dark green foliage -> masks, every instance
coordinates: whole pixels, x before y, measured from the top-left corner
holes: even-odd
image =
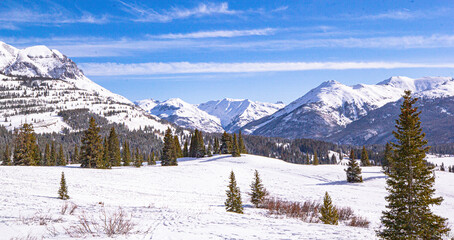
[[[362,182],[361,169],[356,160],[355,159],[355,155],[353,149],[352,149],[350,154],[350,158],[348,164],[348,168],[344,171],[346,171],[347,178],[347,182],[353,183]]]
[[[108,162],[109,160],[111,166],[120,166],[121,164],[121,156],[120,145],[119,140],[114,127],[112,127],[109,133],[109,136],[107,141],[108,157]]]
[[[410,91],[405,91],[404,100],[401,106],[401,113],[396,121],[396,129],[393,134],[397,142],[392,144],[394,153],[392,157],[392,167],[387,175],[387,189],[390,194],[384,198],[388,201],[387,210],[383,212],[381,219],[383,227],[378,233],[378,236],[384,239],[442,239],[449,231],[447,224],[447,219],[436,215],[432,213],[430,206],[435,205],[440,205],[443,200],[441,197],[434,197],[435,189],[434,190],[435,178],[433,171],[433,167],[428,165],[424,159],[429,149],[425,135],[422,131],[421,124],[419,116],[421,112],[414,105],[418,98],[412,98]]]
[[[60,166],[66,166],[67,164],[67,162],[63,151],[63,147],[61,144],[59,150],[57,157],[57,165]]]
[[[238,144],[240,149],[240,153],[242,154],[246,154],[248,153],[246,149],[242,135],[241,131],[240,129],[238,136]]]
[[[238,136],[234,133],[233,141],[232,146],[233,146],[232,149],[232,156],[235,157],[239,157],[241,156],[239,147],[237,137]]]
[[[94,118],[90,119],[89,127],[84,133],[82,140],[81,151],[81,168],[100,168],[104,167],[103,160],[103,152],[102,139],[99,133],[100,129],[97,125]]]
[[[11,151],[8,144],[6,144],[5,149],[2,155],[2,165],[11,165]]]
[[[385,147],[385,151],[384,156],[382,163],[383,171],[384,169],[385,173],[389,173],[391,166],[392,157],[393,151],[391,146],[388,142]]]
[[[176,134],[174,137],[174,141],[176,152],[176,157],[179,158],[183,157],[183,153],[181,147],[178,136]]]
[[[220,154],[220,147],[219,140],[216,136],[214,139],[213,153],[216,154]]]
[[[111,168],[110,162],[109,159],[108,143],[107,138],[104,138],[103,143],[103,148],[102,153],[103,151],[102,157],[102,161],[98,162],[97,164],[97,168],[108,169],[106,168]]]
[[[225,202],[226,209],[228,212],[243,213],[243,208],[241,199],[241,195],[239,187],[237,185],[234,172],[232,171],[231,171],[229,179],[230,179],[228,187],[228,188],[227,192],[226,190],[227,198]]]
[[[251,188],[251,193],[249,193],[251,200],[252,204],[257,208],[262,207],[264,201],[268,193],[264,186],[257,170],[255,170],[254,177],[254,179],[250,186]]]
[[[38,165],[40,159],[38,155],[39,153],[39,148],[37,144],[36,137],[35,133],[31,124],[24,123],[19,130],[15,130],[15,142],[13,160],[13,165],[20,165],[33,166]]]
[[[123,165],[126,166],[130,166],[131,159],[131,155],[129,145],[127,141],[125,141],[123,145],[122,157],[123,161]]]
[[[150,158],[149,166],[150,165],[156,165],[156,157],[154,152],[152,152]]]
[[[332,154],[331,158],[331,162],[329,163],[333,164],[337,164],[337,159],[335,155],[336,154]]]
[[[369,166],[371,165],[368,155],[367,151],[365,147],[366,146],[363,146],[361,156],[361,162],[362,166]]]
[[[172,136],[172,132],[170,128],[169,127],[166,131],[164,139],[164,146],[162,150],[161,161],[161,165],[164,166],[168,166],[177,165],[176,151],[174,141],[174,137]]]
[[[57,163],[57,154],[56,150],[55,141],[52,141],[51,146],[50,158],[50,162],[49,166],[55,166]]]
[[[59,199],[65,200],[69,199],[67,185],[66,187],[66,182],[64,174],[64,172],[62,172],[61,176],[60,187],[58,191]]]
[[[202,132],[196,129],[194,132],[193,136],[192,134],[189,152],[189,156],[192,157],[199,158],[204,157],[206,153],[205,148]]]
[[[314,154],[313,159],[314,157],[313,161],[313,165],[319,165],[319,160],[318,159],[317,152],[314,152]]]
[[[212,150],[212,146],[211,143],[209,143],[207,151],[207,156],[209,157],[213,156]]]
[[[79,149],[78,145],[74,145],[74,151],[72,157],[72,163],[79,163],[80,159],[79,153]]]
[[[189,153],[188,142],[187,139],[184,144],[183,151],[183,157],[189,157]]]
[[[142,166],[143,162],[143,155],[139,153],[138,147],[137,149],[136,147],[135,156],[136,156],[134,160],[134,166],[139,168],[140,167]]]
[[[45,151],[44,156],[44,161],[46,166],[51,166],[51,154],[50,147],[48,143],[46,143]]]
[[[220,153],[223,154],[231,154],[233,149],[232,138],[228,133],[224,131],[224,132],[221,139]]]
[[[329,192],[325,192],[324,200],[323,201],[323,205],[320,210],[321,215],[320,219],[324,224],[337,225],[338,225],[339,217],[338,212],[334,205],[333,206],[331,198],[328,193]]]

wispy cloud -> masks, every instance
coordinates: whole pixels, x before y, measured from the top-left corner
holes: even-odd
[[[182,8],[174,7],[169,10],[163,10],[159,12],[151,8],[123,1],[119,1],[123,6],[125,11],[136,16],[135,21],[142,22],[170,22],[176,19],[182,19],[192,17],[199,17],[213,15],[230,15],[239,13],[238,11],[232,10],[228,8],[228,3],[201,3],[197,6],[193,8]]]
[[[212,38],[221,37],[228,38],[232,37],[251,36],[259,36],[272,35],[278,30],[274,28],[265,28],[263,29],[240,30],[229,30],[207,31],[202,31],[190,33],[178,34],[174,34],[152,35],[148,35],[149,37],[163,39],[177,39],[200,38]]]
[[[363,19],[368,20],[382,20],[384,19],[401,20],[422,19],[427,18],[431,18],[438,17],[453,13],[453,9],[443,8],[439,8],[435,9],[430,9],[422,11],[423,10],[412,11],[408,9],[394,10],[382,13],[367,15],[362,16],[354,18],[358,19],[363,20]]]
[[[238,63],[195,63],[185,62],[157,63],[154,62],[150,63],[129,64],[109,63],[87,63],[79,64],[85,73],[90,76],[108,76],[131,75],[145,75],[168,74],[208,73],[237,73],[260,72],[306,71],[309,70],[337,70],[360,69],[385,69],[408,68],[454,68],[454,63],[444,63],[436,64],[416,63],[394,62],[280,62],[272,63],[268,62],[262,63],[252,63],[248,62]]]

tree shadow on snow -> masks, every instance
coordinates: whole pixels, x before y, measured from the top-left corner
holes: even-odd
[[[226,155],[224,156],[220,156],[210,159],[208,159],[200,162],[209,162],[219,160],[224,158],[228,158],[232,156],[230,155]]]
[[[338,181],[323,183],[315,184],[318,185],[343,185],[352,184],[346,181],[348,180],[340,180],[342,181]],[[376,179],[386,178],[386,176],[374,176],[372,177],[364,178],[363,181],[364,182],[370,181]]]

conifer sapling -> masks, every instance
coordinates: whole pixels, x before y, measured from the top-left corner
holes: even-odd
[[[63,171],[61,175],[60,188],[58,192],[59,198],[60,199],[65,200],[69,199],[67,185],[66,187],[66,182],[64,174],[64,172]]]

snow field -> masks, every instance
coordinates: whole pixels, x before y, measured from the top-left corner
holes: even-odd
[[[345,166],[335,165],[296,165],[274,159],[244,154],[241,158],[235,158],[225,155],[217,155],[209,158],[195,159],[180,159],[178,167],[145,166],[141,168],[127,167],[120,167],[109,170],[83,169],[73,165],[65,167],[16,167],[4,166],[0,167],[0,183],[2,190],[0,197],[0,239],[9,239],[13,237],[24,237],[28,235],[56,239],[65,239],[70,238],[63,229],[77,224],[79,215],[83,214],[94,219],[99,219],[99,215],[102,210],[112,213],[120,207],[126,212],[132,215],[132,221],[137,224],[132,235],[115,237],[117,238],[140,239],[376,239],[375,232],[380,223],[381,211],[385,209],[385,178],[379,167],[362,167],[364,183],[358,184],[350,184],[345,181]],[[321,202],[326,190],[330,194],[335,205],[351,207],[357,215],[365,217],[371,222],[370,228],[364,228],[307,223],[301,221],[280,216],[268,216],[266,210],[252,208],[248,195],[255,168],[258,170],[265,186],[272,196],[292,201],[316,200]],[[454,219],[454,173],[436,172],[436,195],[445,199],[441,206],[434,208],[434,212],[450,219],[451,226]],[[245,214],[226,213],[224,206],[229,173],[232,169],[235,173],[237,182],[241,191]],[[59,213],[65,201],[57,199],[61,171],[64,171],[71,199],[67,201],[79,205],[73,215]],[[54,220],[45,225],[37,223],[25,224],[23,220],[39,214],[49,216]],[[87,237],[102,239],[107,235],[87,236]]]

